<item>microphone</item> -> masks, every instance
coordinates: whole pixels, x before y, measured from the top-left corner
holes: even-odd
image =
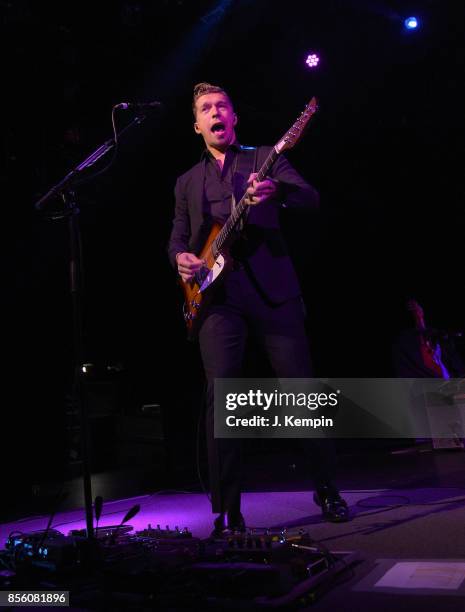
[[[114,110],[129,110],[144,111],[160,109],[164,106],[160,101],[152,101],[150,102],[122,102],[114,106]]]
[[[110,544],[114,544],[116,542],[116,538],[120,529],[124,523],[125,523],[135,516],[140,510],[140,505],[138,504],[129,509],[129,510],[121,521],[121,522],[117,527],[113,533],[111,535],[109,540]]]

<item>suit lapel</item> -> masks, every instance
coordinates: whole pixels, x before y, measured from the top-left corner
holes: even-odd
[[[191,249],[197,253],[202,247],[207,237],[206,233],[203,207],[204,195],[205,167],[204,161],[202,161],[192,168],[189,180],[190,180],[188,204],[191,221]]]
[[[192,207],[192,211],[197,217],[201,217],[203,213],[204,187],[205,177],[205,163],[203,160],[193,168],[191,196],[190,203]]]

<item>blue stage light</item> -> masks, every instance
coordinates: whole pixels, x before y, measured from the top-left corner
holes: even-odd
[[[409,30],[412,30],[418,28],[419,24],[419,22],[417,18],[413,16],[412,16],[405,19],[404,24],[405,28]]]

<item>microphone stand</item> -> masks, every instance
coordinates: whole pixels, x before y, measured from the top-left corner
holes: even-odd
[[[83,382],[84,346],[82,316],[82,292],[83,286],[82,249],[80,228],[78,220],[80,211],[77,202],[74,186],[79,183],[78,178],[83,171],[91,166],[117,145],[114,138],[108,140],[98,148],[54,186],[39,200],[35,204],[36,210],[41,211],[46,203],[57,196],[62,198],[64,206],[63,213],[53,215],[52,220],[68,217],[68,225],[70,252],[69,273],[70,292],[72,300],[74,369],[72,394],[78,408],[81,430],[82,473],[84,493],[87,540],[94,540],[90,459],[90,447],[87,399]],[[145,119],[145,115],[139,114],[126,127],[117,134],[117,140],[124,133],[133,127],[140,124]]]

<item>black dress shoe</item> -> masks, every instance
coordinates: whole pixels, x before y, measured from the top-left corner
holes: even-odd
[[[240,512],[238,513],[228,513],[228,529],[232,532],[238,532],[245,533],[246,529],[245,521],[243,516]]]
[[[226,537],[233,534],[235,532],[240,532],[242,533],[246,531],[245,521],[241,513],[233,513],[235,514],[227,513],[227,524],[225,514],[221,513],[214,521],[214,528],[210,536],[217,538]]]
[[[212,537],[222,537],[227,529],[225,518],[225,516],[222,512],[214,521],[214,528],[211,534]]]
[[[313,498],[316,504],[321,507],[323,518],[328,521],[337,523],[341,522],[345,522],[349,520],[349,510],[346,502],[337,491],[329,487],[324,487],[315,491]]]

